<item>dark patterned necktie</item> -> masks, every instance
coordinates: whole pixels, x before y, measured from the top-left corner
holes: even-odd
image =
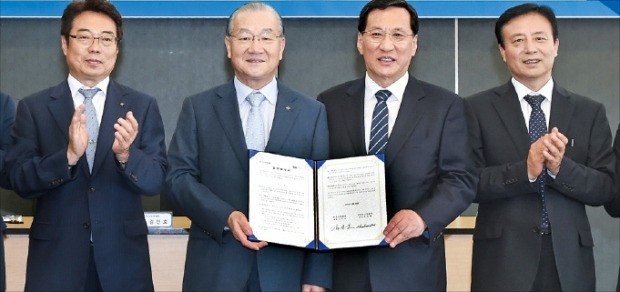
[[[547,129],[545,115],[541,108],[541,104],[545,97],[541,95],[527,95],[524,99],[529,103],[532,108],[532,110],[529,121],[529,134],[531,143],[533,143],[543,136],[547,133]],[[542,205],[541,232],[546,233],[549,231],[550,225],[545,198],[545,189],[546,169],[543,169],[538,178],[538,191],[541,197]]]
[[[380,90],[375,95],[377,102],[373,111],[370,134],[370,140],[368,154],[375,154],[384,153],[388,142],[388,127],[389,115],[386,102],[391,94],[391,92],[387,90]]]
[[[86,151],[86,155],[90,171],[92,171],[96,149],[97,142],[99,129],[99,124],[97,118],[96,111],[93,104],[92,99],[100,90],[99,88],[87,89],[83,88],[78,90],[85,98],[84,100],[86,121],[88,132],[88,142]]]

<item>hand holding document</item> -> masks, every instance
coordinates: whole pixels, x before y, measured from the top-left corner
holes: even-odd
[[[251,239],[319,250],[379,245],[385,245],[383,231],[387,223],[385,196],[385,172],[382,156],[367,156],[319,161],[314,161],[262,152],[250,152],[250,193],[249,220],[254,233]]]

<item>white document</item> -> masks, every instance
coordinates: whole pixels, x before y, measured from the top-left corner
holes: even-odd
[[[301,247],[305,247],[315,239],[314,226],[313,168],[306,160],[302,159],[271,154],[264,152],[259,152],[250,159],[249,202],[249,221],[255,236],[258,240]]]
[[[251,152],[250,157],[249,221],[254,233],[249,239],[320,250],[378,245],[385,245],[383,231],[387,223],[385,196],[385,173],[383,161],[375,155],[313,162],[314,161],[262,152]]]
[[[330,249],[337,248],[358,247],[385,244],[383,232],[387,224],[384,165],[383,161],[374,156],[368,156],[329,160],[318,168],[318,179],[319,227],[319,240]]]

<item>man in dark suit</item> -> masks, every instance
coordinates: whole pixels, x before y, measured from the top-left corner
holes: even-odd
[[[12,141],[11,135],[11,130],[14,123],[15,115],[15,105],[11,97],[1,92],[0,93],[0,146],[0,187],[7,189],[11,189],[8,179],[8,174],[4,168],[4,163],[5,155],[10,146]],[[6,228],[6,225],[2,219],[1,214],[0,215],[0,291],[6,291],[6,285],[5,270],[3,233]]]
[[[549,7],[532,4],[523,4],[506,10],[497,20],[495,30],[500,53],[512,76],[508,83],[477,94],[467,99],[471,148],[480,178],[476,200],[479,206],[474,236],[472,278],[472,290],[502,291],[595,291],[595,278],[592,236],[584,205],[600,205],[610,200],[614,162],[611,146],[611,133],[603,105],[585,97],[574,94],[557,85],[552,78],[552,69],[559,45],[557,25],[554,13]]]
[[[21,100],[17,108],[14,141],[6,159],[12,186],[20,196],[36,200],[36,208],[30,233],[25,290],[88,291],[104,290],[108,291],[153,290],[146,228],[140,195],[157,195],[164,182],[166,166],[164,128],[155,99],[111,80],[109,76],[116,62],[122,36],[122,19],[115,7],[106,0],[88,0],[70,3],[66,8],[61,19],[61,43],[70,73],[66,81]]]
[[[620,217],[620,125],[619,123],[615,137],[613,147],[616,160],[616,175],[615,179],[616,185],[614,196],[611,202],[608,202],[604,207],[608,214],[613,217],[616,218]],[[620,292],[620,269],[619,269],[617,282],[616,291]]]
[[[247,236],[253,234],[248,218],[248,148],[307,159],[326,159],[328,155],[328,140],[326,114],[323,105],[286,87],[275,77],[279,62],[283,55],[285,43],[281,18],[273,8],[262,3],[253,2],[240,7],[230,16],[225,39],[225,45],[235,73],[234,80],[185,99],[169,150],[169,170],[167,180],[172,202],[192,220],[188,245],[183,286],[184,290],[207,291],[321,291],[331,286],[331,255],[309,252],[301,249],[248,241]],[[257,136],[252,117],[254,111],[259,115],[261,134]],[[264,96],[264,101],[255,107],[251,106],[251,96]]]
[[[408,69],[417,48],[418,19],[416,11],[405,0],[380,0],[369,2],[362,10],[359,18],[357,48],[364,58],[367,72],[366,77],[341,84],[321,93],[317,99],[326,105],[330,138],[330,157],[339,158],[379,153],[385,153],[387,204],[389,221],[384,233],[390,248],[376,247],[334,251],[334,291],[440,291],[446,289],[446,276],[443,231],[473,200],[476,183],[473,164],[467,155],[466,119],[462,99],[452,92],[409,76]],[[387,109],[386,123],[376,127],[373,110],[377,109],[377,116]],[[375,129],[388,128],[382,134],[374,135]],[[388,140],[374,139],[382,135]]]

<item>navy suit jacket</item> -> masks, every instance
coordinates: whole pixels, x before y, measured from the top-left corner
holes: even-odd
[[[537,182],[530,183],[527,173],[527,159],[530,143],[528,132],[515,89],[509,82],[501,86],[479,93],[467,99],[471,148],[480,177],[476,201],[479,205],[474,237],[472,277],[472,290],[509,291],[531,290],[538,266],[542,238],[536,231],[541,221],[541,200],[537,190]],[[553,248],[562,289],[568,291],[595,291],[595,270],[593,254],[593,238],[584,205],[601,205],[610,200],[613,185],[614,161],[611,146],[611,133],[603,105],[594,101],[567,91],[554,85],[549,123],[549,129],[555,127],[569,139],[560,170],[555,179],[547,178],[545,196],[552,232]]]
[[[9,96],[0,92],[0,148],[0,187],[7,189],[11,189],[8,180],[8,174],[4,169],[4,160],[6,152],[10,145],[12,140],[10,134],[14,122],[15,114],[15,105]],[[4,253],[3,232],[6,226],[0,215],[0,291],[4,291],[6,289],[5,274]]]
[[[429,240],[423,236],[406,241],[393,248],[367,248],[370,283],[374,291],[409,291],[414,290],[437,291],[446,290],[445,260],[443,229],[469,206],[474,197],[477,181],[475,177],[473,164],[466,151],[467,141],[465,113],[462,98],[442,88],[418,80],[411,76],[406,87],[396,122],[390,135],[385,155],[388,220],[397,212],[404,209],[410,209],[418,213],[427,224]],[[320,94],[318,100],[324,103],[327,110],[330,139],[330,158],[338,158],[367,155],[364,134],[364,78],[339,85]],[[335,251],[334,265],[334,286],[346,289],[348,281],[360,276],[346,272],[350,269],[345,251]]]
[[[26,98],[19,103],[16,118],[14,142],[7,156],[6,162],[11,171],[10,175],[12,186],[19,195],[25,198],[36,199],[36,208],[29,236],[29,248],[25,290],[82,290],[85,281],[89,258],[90,239],[92,234],[95,261],[103,289],[113,291],[142,290],[153,290],[147,239],[147,228],[142,208],[141,195],[157,195],[164,182],[166,165],[164,130],[157,104],[155,99],[110,80],[108,88],[104,111],[99,131],[97,146],[92,175],[89,171],[85,155],[80,158],[76,166],[69,170],[66,154],[69,141],[68,130],[75,109],[67,81]],[[132,111],[139,124],[139,133],[131,147],[129,160],[124,170],[120,167],[111,149],[114,138],[114,125],[119,117],[125,117],[128,111]]]
[[[172,202],[192,220],[187,252],[183,290],[213,290],[240,291],[244,289],[253,265],[256,260],[263,291],[299,291],[302,284],[312,284],[327,287],[331,287],[331,255],[271,244],[257,252],[243,247],[232,235],[230,231],[224,231],[229,214],[237,209],[248,216],[248,153],[241,121],[234,83],[230,82],[185,99],[169,150],[169,169],[167,180]],[[290,89],[278,82],[278,96],[272,128],[265,151],[302,158],[323,159],[328,158],[328,137],[325,110],[321,104]]]

